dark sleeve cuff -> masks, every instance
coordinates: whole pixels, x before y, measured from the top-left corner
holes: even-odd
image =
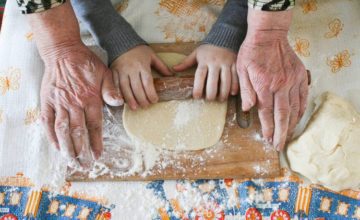
[[[109,33],[105,36],[100,38],[99,41],[100,44],[107,53],[108,55],[108,61],[110,65],[115,59],[123,54],[129,50],[139,45],[142,45],[147,44],[131,27],[123,29],[119,27],[114,29]]]
[[[108,63],[110,64],[118,57],[132,48],[138,45],[146,44],[146,42],[138,35],[127,21],[119,14],[117,12],[109,0],[72,0],[74,10],[79,20],[81,20],[100,46],[108,53]]]
[[[240,29],[227,24],[222,23],[220,24],[216,24],[214,25],[209,33],[201,43],[204,44],[211,44],[220,47],[226,48],[231,50],[237,53],[246,35],[246,30]]]

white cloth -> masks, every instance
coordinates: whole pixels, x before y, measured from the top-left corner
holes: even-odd
[[[0,176],[11,176],[23,171],[29,177],[42,179],[44,167],[49,167],[52,161],[48,143],[38,124],[40,84],[43,72],[43,64],[38,54],[25,16],[18,11],[16,1],[8,0],[6,7],[4,22],[0,38],[0,79],[9,79],[10,87],[7,91],[7,84],[0,84]],[[294,19],[289,38],[292,45],[299,44],[298,52],[306,67],[311,70],[313,81],[311,88],[309,103],[317,96],[323,92],[329,90],[350,100],[360,112],[360,100],[358,96],[360,92],[360,2],[351,0],[331,1],[325,0],[311,1],[300,1],[294,9]],[[162,6],[159,2],[165,3],[168,1],[145,1],[135,0],[129,1],[123,0],[121,5],[115,4],[125,17],[145,40],[154,42],[200,41],[210,28],[224,1],[210,1],[208,6],[194,4],[187,8],[195,10],[183,20],[175,13],[184,13],[176,11],[178,6],[169,4]],[[81,183],[73,184],[73,190],[83,190],[94,195],[104,196],[117,206],[113,213],[114,219],[148,219],[159,206],[156,197],[145,187],[145,183],[132,182],[102,183]],[[330,62],[339,52],[344,52],[343,59],[349,54],[350,63],[343,67],[341,62]],[[172,181],[166,181],[167,193],[170,199],[176,184]],[[339,22],[343,25],[342,30],[335,27]],[[339,69],[338,73],[331,71],[331,64],[335,70]],[[313,108],[309,104],[308,113]],[[93,43],[90,39],[86,43]]]

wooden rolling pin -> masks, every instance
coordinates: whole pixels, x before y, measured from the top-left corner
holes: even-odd
[[[159,97],[159,101],[183,100],[192,98],[192,93],[194,85],[194,75],[185,75],[187,76],[169,77],[155,78],[154,83],[156,91]],[[250,127],[252,118],[250,112],[243,112],[241,108],[241,98],[239,94],[237,98],[236,113],[237,122],[241,128],[246,128]]]
[[[194,77],[195,76],[191,75],[189,76],[169,77],[155,78],[154,81],[155,89],[159,97],[159,101],[160,101],[183,100],[192,98],[192,92],[194,85]]]

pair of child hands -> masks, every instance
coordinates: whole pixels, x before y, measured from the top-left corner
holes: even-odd
[[[159,100],[155,89],[151,72],[152,67],[165,76],[171,76],[174,72],[181,72],[197,64],[197,68],[195,74],[193,96],[195,99],[206,98],[206,100],[213,101],[217,99],[220,101],[224,101],[228,98],[229,94],[236,95],[239,90],[239,83],[236,68],[236,54],[231,50],[208,44],[203,44],[198,47],[179,64],[172,67],[173,71],[171,70],[165,65],[149,46],[143,45],[136,46],[113,61],[110,67],[113,73],[114,84],[119,94],[117,102],[121,105],[125,101],[133,111],[139,108],[145,108]]]

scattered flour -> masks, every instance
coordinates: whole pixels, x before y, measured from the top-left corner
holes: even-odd
[[[192,103],[185,102],[181,102],[177,105],[175,118],[174,119],[174,126],[177,128],[181,128],[183,127],[191,121],[199,117],[199,116],[201,112],[202,106],[204,103],[204,101],[200,102],[190,102]]]

